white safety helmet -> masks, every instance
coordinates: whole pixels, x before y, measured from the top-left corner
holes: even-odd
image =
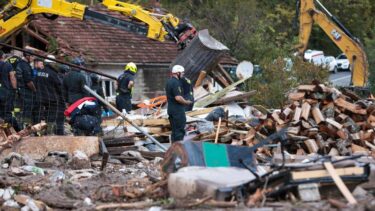
[[[47,63],[54,63],[56,62],[48,59],[45,59],[44,62]],[[47,55],[47,58],[54,59],[55,59],[57,58],[53,55]]]
[[[183,73],[185,69],[184,68],[183,66],[179,65],[174,65],[172,69],[172,73]]]

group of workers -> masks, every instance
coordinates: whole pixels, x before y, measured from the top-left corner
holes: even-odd
[[[49,133],[57,135],[64,135],[64,121],[65,123],[64,111],[69,109],[69,115],[73,114],[77,117],[77,112],[73,112],[79,107],[82,114],[83,125],[92,120],[87,117],[87,111],[82,112],[82,105],[90,105],[84,102],[93,101],[89,93],[85,91],[84,86],[85,84],[104,98],[103,88],[99,83],[99,79],[96,74],[88,73],[77,68],[70,68],[69,66],[56,63],[54,55],[48,55],[48,59],[42,59],[34,57],[30,50],[25,50],[22,56],[11,55],[6,58],[4,52],[0,50],[0,118],[12,125],[15,130],[18,131],[29,125],[36,124],[43,120],[47,122],[49,126]],[[184,67],[180,65],[176,65],[172,67],[171,76],[167,82],[166,87],[166,93],[168,105],[168,114],[172,129],[171,142],[182,141],[185,134],[186,117],[184,112],[192,110],[193,102],[193,90],[190,82],[184,75]],[[135,63],[131,62],[125,66],[124,71],[117,79],[117,87],[116,106],[118,110],[128,113],[132,110],[132,91],[135,84],[135,76],[137,72],[137,67]],[[72,60],[72,63],[83,68],[85,64],[82,58],[78,57]],[[108,109],[101,103],[101,105],[108,114]],[[18,116],[14,115],[16,110],[20,111]],[[99,117],[101,114],[101,108],[97,112]],[[75,123],[69,122],[73,125],[80,125]],[[101,123],[100,119],[94,122]]]
[[[171,141],[174,142],[178,141],[182,141],[185,135],[185,130],[186,120],[185,111],[192,111],[194,98],[193,97],[193,89],[190,80],[184,76],[184,67],[180,65],[176,65],[172,67],[171,76],[167,82],[165,90],[166,90],[167,101],[168,105],[167,110],[171,127],[172,127]],[[116,106],[118,110],[128,113],[132,110],[131,97],[132,99],[132,90],[134,86],[134,79],[137,72],[137,65],[131,62],[126,65],[124,73],[120,75],[117,81],[117,86],[118,94],[116,98]]]
[[[102,88],[99,84],[98,76],[93,74],[89,74],[82,72],[77,68],[70,68],[69,66],[59,64],[54,61],[55,57],[52,55],[47,55],[48,60],[33,56],[32,50],[25,50],[22,55],[11,55],[6,58],[4,52],[0,50],[0,118],[11,125],[17,132],[27,126],[39,123],[43,120],[48,123],[48,134],[64,135],[64,128],[65,118],[64,113],[65,109],[78,100],[82,98],[91,96],[83,89],[83,85],[88,85],[99,94],[104,96]],[[83,66],[85,61],[78,57],[71,62],[76,65]]]

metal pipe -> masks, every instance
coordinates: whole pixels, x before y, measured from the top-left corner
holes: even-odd
[[[47,56],[40,55],[36,53],[27,51],[27,50],[10,45],[3,43],[0,42],[0,46],[2,46],[17,50],[22,52],[26,52],[29,54],[42,58],[54,61],[58,63],[62,64],[78,69],[83,70],[87,72],[93,73],[109,78],[115,80],[117,80],[117,78],[111,75],[100,72],[95,71],[91,69],[89,69],[76,65],[60,60],[47,57]]]
[[[100,96],[94,91],[90,89],[86,84],[84,87],[84,89],[94,96],[108,107],[113,111],[120,116],[126,121],[128,122],[139,131],[146,136],[153,142],[157,145],[165,152],[168,149],[164,146],[153,137],[145,131],[143,130],[135,124],[122,113],[111,104],[104,99]]]

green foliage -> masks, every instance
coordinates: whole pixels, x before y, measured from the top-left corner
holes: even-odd
[[[58,47],[58,43],[57,41],[54,37],[50,37],[48,38],[48,42],[47,51],[50,53],[56,53],[58,49],[59,45]]]
[[[275,108],[282,107],[286,100],[285,94],[292,88],[300,84],[310,84],[313,80],[317,80],[325,84],[328,80],[328,70],[321,68],[309,63],[305,62],[300,59],[294,59],[291,71],[287,71],[283,70],[285,66],[285,62],[281,57],[273,62],[269,63],[264,66],[262,74],[256,75],[250,79],[247,85],[250,90],[257,90],[257,94],[251,98],[251,103],[256,104],[260,104],[266,106],[270,108]]]
[[[366,51],[368,59],[369,65],[369,85],[371,93],[375,94],[375,39],[371,39],[369,38],[365,40],[365,43],[367,47],[367,51]],[[375,32],[375,29],[373,29],[374,30]]]
[[[161,5],[180,18],[188,17],[193,24],[198,29],[208,28],[211,34],[230,48],[232,56],[240,60],[248,60],[263,67],[264,73],[260,76],[255,76],[249,84],[250,89],[255,89],[260,92],[253,101],[257,103],[261,103],[270,107],[275,107],[283,103],[285,92],[298,84],[309,83],[315,78],[323,82],[328,80],[328,71],[295,59],[293,70],[289,72],[281,71],[283,66],[274,61],[277,58],[291,57],[290,53],[294,52],[293,48],[298,42],[298,17],[296,17],[296,1],[269,0],[265,1],[249,0],[163,0]],[[367,52],[370,68],[374,73],[370,75],[370,81],[375,92],[375,15],[375,0],[363,0],[359,1],[347,0],[327,0],[321,1],[330,12],[339,19],[348,30],[362,41]],[[323,50],[326,54],[335,56],[342,53],[319,26],[313,26],[308,48]]]

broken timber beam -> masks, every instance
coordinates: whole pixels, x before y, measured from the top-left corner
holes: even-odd
[[[237,86],[238,85],[242,83],[248,79],[249,78],[244,78],[246,79],[242,79],[234,83],[214,94],[206,97],[201,100],[194,105],[197,107],[205,107],[211,104],[222,97],[227,93]]]
[[[356,200],[348,189],[334,168],[331,162],[324,162],[324,165],[330,175],[341,192],[351,205],[352,204],[357,204],[357,202]]]
[[[167,149],[166,147],[159,142],[153,137],[145,131],[139,127],[135,124],[122,113],[111,104],[109,103],[100,96],[86,85],[85,84],[84,89],[97,98],[97,99],[103,103],[113,111],[120,116],[126,121],[128,122],[139,131],[149,138],[149,139],[157,145],[164,151],[168,150]]]
[[[213,103],[213,105],[221,105],[229,103],[235,101],[243,100],[247,100],[250,97],[256,94],[256,90],[251,90],[251,91],[241,94],[239,94],[239,95],[226,98],[223,98],[218,100]]]

